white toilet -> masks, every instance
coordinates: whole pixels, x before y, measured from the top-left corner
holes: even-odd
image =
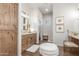
[[[39,51],[41,55],[46,56],[55,56],[59,55],[59,50],[56,44],[52,43],[42,43],[41,45],[40,43]]]

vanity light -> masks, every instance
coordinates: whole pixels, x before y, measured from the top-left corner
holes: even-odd
[[[71,10],[70,12],[70,16],[75,19],[77,19],[79,15],[78,12],[78,10]]]
[[[36,31],[32,28],[30,28],[32,33],[33,32]]]

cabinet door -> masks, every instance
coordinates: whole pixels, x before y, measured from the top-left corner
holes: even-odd
[[[3,3],[1,4],[0,2],[0,55],[16,55],[16,51],[17,47],[16,49],[17,43],[16,45],[17,39],[17,34],[18,36],[17,31],[18,27],[17,29],[18,21],[18,4],[13,3],[11,4],[7,3]]]
[[[10,55],[16,55],[17,47],[17,39],[16,41],[17,37],[17,32],[13,31],[10,31],[9,34],[10,38],[9,43],[10,43],[9,47],[9,51]]]
[[[15,4],[9,4],[9,6],[10,12],[9,10],[10,16],[10,24],[14,26],[17,26],[18,24],[18,4],[14,3]]]
[[[29,42],[30,40],[29,44],[30,46],[36,43],[36,33],[32,33],[34,34],[30,34],[29,37]]]
[[[10,30],[8,29],[12,30],[15,29],[13,30],[17,30],[18,22],[18,4],[13,3],[15,4],[4,3],[2,4],[0,4],[0,29],[5,30],[5,29]]]
[[[10,41],[9,43],[10,39],[10,35],[9,37],[8,32],[2,31],[0,31],[0,55],[9,55],[9,49]]]
[[[0,31],[0,55],[9,55],[7,56],[12,55],[10,56],[15,55],[16,55],[16,40],[14,39],[18,38],[16,36],[16,32],[12,31]]]
[[[28,45],[29,41],[27,40],[29,40],[27,35],[26,35],[22,37],[22,51],[26,50],[28,47]]]

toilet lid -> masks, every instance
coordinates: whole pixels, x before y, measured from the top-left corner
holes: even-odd
[[[56,44],[52,43],[42,43],[44,44],[40,44],[40,49],[51,51],[57,50],[58,49]]]

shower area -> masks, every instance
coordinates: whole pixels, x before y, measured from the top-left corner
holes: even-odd
[[[40,43],[45,42],[52,42],[53,40],[53,7],[52,9],[53,5],[51,4],[42,4],[39,8],[40,12],[39,16],[38,20],[39,18],[39,41]],[[41,6],[42,6],[42,7],[41,8]]]

